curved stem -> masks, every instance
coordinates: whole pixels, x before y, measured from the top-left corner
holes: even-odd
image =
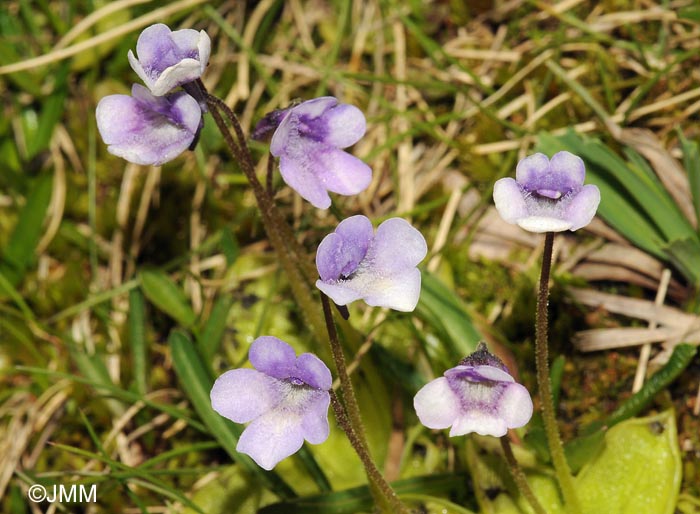
[[[303,315],[319,344],[325,340],[324,324],[310,290],[308,276],[303,265],[306,261],[301,254],[293,251],[292,241],[296,244],[296,239],[291,229],[278,213],[270,196],[257,178],[254,165],[250,151],[247,145],[241,128],[233,112],[219,99],[207,93],[203,89],[203,94],[213,118],[227,145],[239,163],[250,184],[261,212],[263,224],[270,241],[278,256]],[[233,137],[227,127],[222,114],[222,110],[229,119],[238,139],[238,143]]]
[[[547,514],[529,486],[524,472],[515,458],[512,449],[508,435],[504,435],[500,440],[506,462],[507,462],[511,475],[514,480],[519,491],[529,502],[536,514]]]
[[[549,448],[557,479],[568,510],[571,514],[581,514],[581,507],[574,487],[573,478],[564,451],[556,420],[548,360],[548,314],[549,280],[551,267],[554,233],[548,232],[545,237],[542,266],[537,299],[535,351],[536,357],[537,376],[543,420]]]
[[[322,305],[333,357],[338,373],[345,406],[344,413],[334,405],[339,424],[344,428],[352,445],[363,463],[366,473],[371,484],[376,503],[385,512],[392,514],[408,514],[407,508],[403,505],[394,491],[379,470],[370,455],[358,404],[350,378],[347,371],[346,363],[333,318],[329,298],[321,292]],[[343,414],[347,414],[346,418]]]

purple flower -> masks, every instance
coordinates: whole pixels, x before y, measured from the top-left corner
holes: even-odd
[[[502,178],[495,183],[493,193],[496,209],[505,221],[532,232],[557,232],[567,230],[574,231],[587,225],[594,216],[600,201],[600,192],[595,185],[583,185],[585,169],[582,159],[566,151],[562,151],[555,154],[550,161],[544,154],[538,153],[527,157],[519,162],[516,169],[516,179]]]
[[[480,343],[476,351],[461,361],[459,365],[446,371],[443,376],[432,381],[419,390],[414,399],[414,406],[421,423],[431,429],[442,429],[452,426],[449,436],[464,435],[471,432],[498,437],[505,435],[508,429],[521,427],[529,421],[533,412],[532,400],[526,388],[516,382],[499,359],[487,351],[485,343]]]
[[[288,109],[276,118],[263,118],[264,127],[256,127],[255,134],[261,133],[269,129],[268,125],[280,120],[271,140],[270,151],[273,156],[280,158],[280,172],[285,182],[315,207],[325,209],[332,205],[328,191],[344,195],[354,195],[366,189],[371,181],[371,169],[363,161],[340,149],[354,145],[365,133],[366,125],[363,113],[353,105],[341,104],[334,97],[322,97],[307,101]]]
[[[179,92],[160,97],[153,96],[147,89],[135,83],[132,88],[132,96],[124,95],[111,95],[101,99],[96,110],[97,126],[103,140],[108,146],[108,151],[133,163],[148,165],[160,165],[173,159],[191,146],[195,140],[201,127],[202,115],[200,107],[196,100],[184,92]]]
[[[221,375],[213,385],[210,396],[213,409],[223,416],[237,423],[250,423],[243,432],[237,444],[237,451],[247,454],[262,468],[270,470],[280,461],[298,451],[302,446],[304,439],[313,444],[320,444],[329,437],[328,411],[332,378],[329,370],[321,360],[313,354],[305,353],[297,357],[291,346],[275,337],[261,336],[253,342],[249,351],[249,359],[255,369],[233,369]]]
[[[362,298],[368,305],[385,307],[407,312],[414,310],[419,298],[421,281],[421,275],[416,266],[427,255],[427,246],[422,234],[402,218],[391,218],[382,223],[374,234],[372,224],[366,216],[356,215],[342,221],[334,232],[325,237],[317,249],[316,263],[320,277],[315,285],[338,305],[344,305]]]
[[[176,87],[200,78],[207,65],[210,54],[210,39],[206,32],[189,29],[179,30],[172,32],[165,24],[156,24],[145,28],[138,38],[136,49],[138,60],[130,49],[128,53],[129,62],[132,68],[144,82],[154,95],[161,96],[169,92]]]

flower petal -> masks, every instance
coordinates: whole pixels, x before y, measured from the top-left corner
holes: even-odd
[[[332,377],[329,369],[322,360],[315,355],[310,353],[304,353],[296,358],[294,377],[304,381],[308,385],[314,388],[327,391],[332,387]]]
[[[328,146],[324,147],[316,149],[315,159],[310,160],[313,164],[312,170],[321,182],[324,188],[332,192],[344,195],[354,195],[363,191],[371,184],[372,172],[370,167],[360,159],[342,150]]]
[[[428,428],[437,429],[442,429],[450,427],[454,422],[462,413],[460,403],[458,398],[454,393],[445,377],[439,377],[422,387],[414,397],[414,407],[417,415],[421,423]]]
[[[363,291],[359,291],[347,285],[347,281],[341,281],[337,283],[329,283],[318,280],[315,285],[320,290],[330,298],[336,305],[346,305],[355,301],[363,298],[364,293]]]
[[[289,148],[288,145],[297,146],[303,143],[299,139],[308,134],[302,134],[302,122],[314,128],[319,129],[324,133],[319,137],[312,137],[312,140],[320,141],[327,131],[327,129],[322,122],[317,120],[322,114],[332,107],[338,104],[338,100],[333,97],[321,97],[303,102],[297,106],[287,109],[272,138],[270,145],[270,151],[272,155],[278,157],[285,153],[295,154],[294,148]],[[308,133],[309,127],[307,126],[304,132]]]
[[[157,96],[164,95],[179,86],[195,80],[200,77],[202,73],[200,62],[194,59],[182,59],[177,64],[165,69],[152,84],[150,88],[153,94]]]
[[[548,174],[550,165],[549,160],[543,153],[535,153],[519,161],[516,167],[516,182],[531,191],[539,189],[540,182]]]
[[[143,86],[133,85],[132,97],[124,95],[111,95],[103,98],[97,106],[96,113],[98,129],[110,152],[136,164],[160,165],[173,159],[189,148],[198,132],[201,120],[201,110],[196,100],[185,93],[176,93],[163,97],[154,97]]]
[[[509,428],[518,428],[528,423],[532,416],[533,412],[533,404],[529,393],[525,387],[518,383],[508,384],[499,403],[499,415],[505,422]]]
[[[281,389],[279,388],[275,379],[254,369],[233,369],[221,375],[215,382],[210,393],[211,407],[221,415],[237,423],[243,423],[251,421],[276,406],[283,398]]]
[[[286,155],[281,155],[279,164],[281,173],[283,180],[303,198],[308,201],[315,207],[322,209],[328,209],[331,204],[331,200],[321,180],[315,175],[314,170],[317,165],[312,154],[306,153],[305,157],[301,158],[297,158]]]
[[[527,216],[529,217],[517,220],[517,224],[522,228],[528,231],[537,233],[552,232],[559,232],[571,229],[571,222],[557,218],[542,216]]]
[[[585,166],[583,160],[578,156],[567,151],[560,151],[552,156],[550,163],[551,174],[557,177],[561,184],[561,187],[570,190],[578,189],[583,183],[585,178]]]
[[[373,241],[367,253],[369,264],[378,274],[385,275],[398,273],[416,266],[427,256],[427,244],[422,234],[403,218],[390,218],[382,223],[378,228]]]
[[[261,336],[254,340],[249,349],[249,360],[255,369],[272,377],[279,379],[284,379],[293,376],[296,366],[296,362],[297,358],[294,349],[287,343],[275,337],[269,336]]]
[[[327,135],[323,138],[323,142],[329,145],[339,148],[345,148],[354,144],[362,138],[366,131],[366,121],[363,112],[358,108],[352,105],[346,104],[340,104],[329,109],[323,114],[322,119],[326,123],[328,131]]]
[[[298,413],[284,409],[275,409],[259,417],[246,427],[238,441],[236,451],[247,454],[261,467],[267,470],[271,470],[280,461],[298,451],[304,442],[302,420]]]
[[[354,272],[366,254],[373,236],[373,226],[367,217],[360,215],[356,215],[343,220],[338,226],[335,231],[324,238],[318,248],[316,258],[316,264],[322,281],[336,280],[343,276],[347,276]]]
[[[193,81],[200,77],[206,67],[210,52],[210,40],[206,32],[187,29],[172,31],[164,24],[155,24],[142,31],[137,42],[136,51],[138,58],[129,50],[128,57],[131,66],[152,92],[155,96],[162,96],[178,86]]]
[[[601,199],[598,187],[591,184],[584,186],[575,196],[566,208],[565,217],[571,224],[569,230],[574,231],[579,229],[589,224],[594,216],[596,212]]]
[[[327,392],[319,393],[315,399],[308,404],[302,420],[302,428],[303,436],[310,444],[318,444],[322,443],[328,438],[330,431],[328,419],[328,410],[330,403],[330,396]]]
[[[419,300],[421,287],[421,272],[416,268],[412,268],[393,275],[389,277],[375,276],[375,280],[369,284],[365,289],[364,296],[364,300],[368,305],[388,308],[403,312],[412,312],[415,308]]]
[[[528,216],[528,211],[526,203],[523,197],[523,193],[519,185],[514,179],[508,177],[497,180],[494,184],[493,195],[495,206],[499,214],[504,221],[513,224]]]
[[[503,420],[485,411],[471,410],[455,420],[449,433],[450,437],[463,435],[474,432],[483,435],[488,435],[496,437],[501,437],[506,434],[508,428]]]

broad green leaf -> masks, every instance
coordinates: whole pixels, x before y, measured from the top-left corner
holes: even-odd
[[[139,275],[142,290],[145,296],[159,309],[170,316],[181,325],[186,328],[192,327],[196,320],[196,316],[189,304],[186,297],[180,288],[165,274],[159,271],[142,271]]]
[[[42,176],[36,182],[27,197],[26,202],[19,215],[18,220],[0,261],[0,271],[8,280],[10,284],[16,285],[20,282],[29,266],[35,259],[34,252],[42,234],[44,220],[51,197],[52,187],[52,176]]]
[[[227,420],[212,409],[210,401],[210,392],[214,381],[189,337],[182,332],[177,330],[171,332],[168,340],[170,347],[173,364],[181,385],[197,413],[211,433],[233,460],[282,498],[290,498],[295,496],[294,492],[275,471],[268,472],[259,467],[246,455],[237,452],[236,447],[239,437],[242,432],[242,427]]]
[[[235,465],[227,468],[195,493],[192,498],[192,502],[198,506],[201,510],[209,514],[256,513],[262,505],[268,504],[278,499],[275,495],[263,487],[244,472],[240,466]],[[197,511],[186,508],[185,513],[191,514]]]
[[[681,482],[682,467],[674,414],[672,409],[654,416],[628,420],[610,429],[605,436],[605,446],[595,459],[584,467],[576,478],[576,488],[586,514],[673,514]]]

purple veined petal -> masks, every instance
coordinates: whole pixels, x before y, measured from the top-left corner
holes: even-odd
[[[322,148],[318,148],[311,161],[313,172],[326,190],[343,195],[354,195],[363,191],[370,185],[372,177],[372,170],[368,165],[358,158],[342,150],[327,145]]]
[[[379,225],[366,257],[368,264],[374,271],[383,276],[392,275],[417,266],[427,255],[427,244],[422,234],[403,218],[390,218]]]
[[[578,156],[567,151],[560,151],[552,156],[550,160],[550,170],[553,175],[557,176],[563,188],[567,188],[573,190],[580,188],[583,184],[585,177],[585,166],[583,160]]]
[[[527,157],[519,162],[516,168],[516,181],[528,191],[535,192],[542,196],[554,199],[559,199],[570,191],[577,192],[583,183],[585,176],[585,167],[581,158],[566,151],[562,151],[555,154],[550,161],[544,154],[538,153]]]
[[[147,28],[141,33],[137,42],[136,52],[138,57],[134,55],[132,51],[128,51],[128,59],[133,69],[156,96],[162,96],[178,86],[195,80],[201,76],[207,64],[210,52],[211,42],[206,32],[187,29],[172,31],[164,24],[156,24]]]
[[[275,337],[269,336],[261,336],[254,340],[249,349],[249,360],[255,369],[265,374],[278,379],[283,379],[288,378],[293,375],[296,365],[297,358],[294,349],[287,343]]]
[[[600,192],[597,186],[588,183],[576,194],[567,207],[565,215],[567,219],[571,224],[570,230],[575,231],[589,224],[596,213],[600,200]]]
[[[305,440],[312,444],[320,444],[327,440],[330,433],[330,429],[328,419],[328,410],[330,403],[330,395],[327,393],[322,393],[309,404],[303,417],[301,429]]]
[[[291,108],[280,112],[276,120],[278,124],[271,139],[270,146],[270,153],[276,157],[280,157],[284,154],[290,139],[290,134],[294,134],[294,139],[292,144],[300,145],[299,126],[298,118],[291,113]]]
[[[321,117],[330,109],[338,105],[338,99],[331,96],[326,96],[305,101],[292,108],[292,112],[298,117],[307,122]]]
[[[296,358],[294,373],[294,377],[301,380],[308,385],[314,388],[327,391],[332,387],[332,377],[330,371],[323,361],[315,355],[310,353],[305,353]]]
[[[302,418],[299,413],[285,409],[274,409],[255,419],[242,433],[237,444],[236,450],[241,453],[247,454],[263,469],[270,470],[283,459],[297,452],[302,446],[304,440]]]
[[[389,308],[402,312],[412,312],[416,307],[420,297],[421,281],[421,272],[416,268],[412,268],[395,274],[388,278],[384,278],[380,275],[376,277],[374,281],[369,284],[364,294],[364,301],[369,305]]]
[[[459,400],[450,387],[446,377],[439,377],[422,387],[414,397],[414,407],[417,415],[421,423],[425,426],[432,429],[442,429],[450,427],[453,423],[461,414],[461,406]]]
[[[353,145],[363,137],[366,131],[366,122],[365,117],[361,110],[353,105],[345,104],[339,104],[329,109],[324,113],[322,118],[327,127],[328,133],[322,141],[327,144],[339,148],[345,148]]]
[[[485,382],[489,381],[496,382],[505,382],[510,383],[514,382],[514,378],[505,370],[489,365],[469,366],[459,365],[445,372],[446,377],[461,379],[466,379],[473,382]]]
[[[354,262],[356,266],[364,255],[360,255],[359,258],[354,257],[360,253],[356,248],[350,245],[346,245],[342,237],[338,234],[334,232],[326,236],[321,242],[318,247],[316,257],[316,265],[321,281],[337,280],[343,273],[344,269]]]
[[[314,173],[314,159],[312,155],[307,153],[302,157],[294,157],[286,155],[281,155],[279,164],[280,170],[283,180],[303,198],[308,201],[316,208],[325,209],[329,208],[331,204],[331,200],[329,195],[321,180]]]
[[[282,399],[282,393],[275,379],[261,372],[251,369],[234,369],[222,374],[215,382],[210,393],[212,408],[221,415],[237,423],[246,423],[256,418],[275,407]]]
[[[318,118],[330,108],[338,104],[338,100],[333,97],[322,97],[309,100],[286,110],[271,140],[270,151],[272,155],[278,157],[286,153],[291,154],[296,153],[296,148],[303,145],[303,137],[310,127],[320,127],[324,133],[328,130]],[[317,141],[321,138],[316,137],[311,139]]]
[[[158,76],[157,80],[153,82],[150,89],[154,95],[158,96],[166,94],[179,86],[195,80],[200,77],[202,73],[199,61],[192,59],[183,59],[176,65],[167,68]]]
[[[539,216],[529,216],[525,218],[517,220],[517,224],[525,230],[536,233],[559,232],[571,229],[571,224],[569,221],[560,219],[555,217]]]
[[[523,193],[520,187],[514,179],[508,177],[497,180],[494,186],[493,195],[495,206],[500,216],[507,222],[513,224],[519,220],[528,216],[528,211],[527,206],[523,197]]]
[[[356,215],[342,221],[338,226],[335,231],[324,238],[318,248],[316,258],[316,264],[322,281],[336,280],[343,276],[347,276],[356,270],[359,264],[366,254],[373,237],[373,226],[367,217],[360,215]]]
[[[541,153],[535,153],[519,161],[516,167],[516,182],[531,191],[537,189],[540,181],[548,173],[550,164],[547,156]]]
[[[156,97],[150,94],[147,89],[135,84],[132,89],[132,97],[125,95],[111,95],[102,99],[97,106],[96,115],[98,129],[110,152],[136,164],[153,165],[160,165],[173,159],[189,148],[199,130],[201,121],[201,110],[196,100],[185,93],[176,93],[162,97]]]
[[[363,292],[347,286],[347,283],[343,282],[337,283],[329,283],[318,280],[315,285],[321,291],[329,297],[336,305],[346,305],[363,298]]]

